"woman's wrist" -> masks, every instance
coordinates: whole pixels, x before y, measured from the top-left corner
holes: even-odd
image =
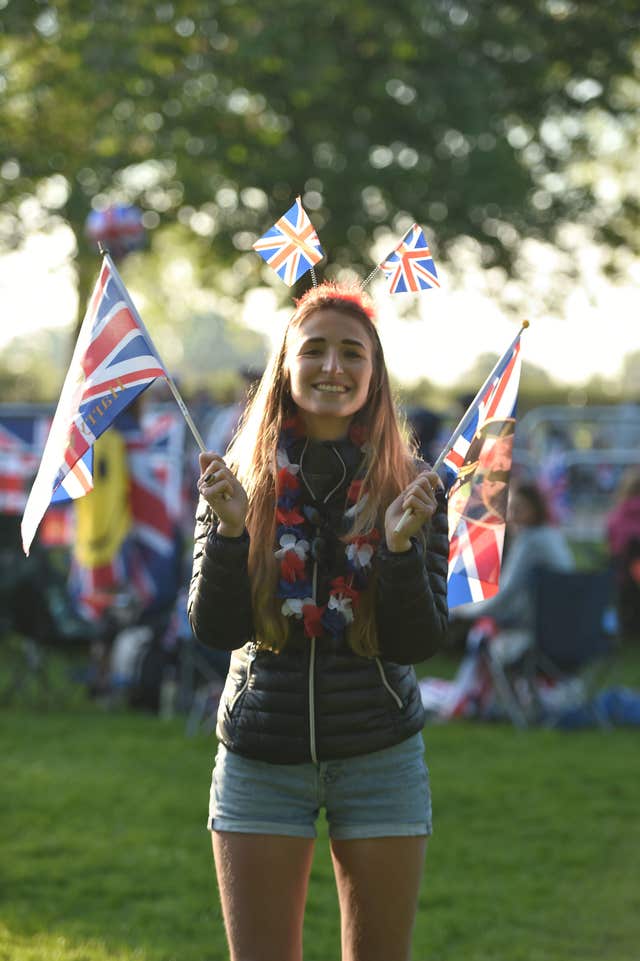
[[[241,527],[221,521],[220,522],[217,528],[217,532],[220,536],[230,538],[240,538],[244,532],[244,523]]]
[[[393,534],[393,535],[387,537],[385,542],[390,553],[405,553],[411,549],[412,545],[411,540],[405,537]]]

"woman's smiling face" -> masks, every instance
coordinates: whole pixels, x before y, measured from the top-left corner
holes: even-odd
[[[309,436],[318,439],[335,439],[346,434],[351,418],[366,404],[373,371],[373,344],[364,324],[353,315],[327,307],[312,312],[296,327],[289,332],[286,362],[290,380],[291,395],[304,420]]]

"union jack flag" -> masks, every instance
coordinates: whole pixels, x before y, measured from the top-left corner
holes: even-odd
[[[408,231],[395,249],[379,266],[389,280],[391,293],[413,292],[440,286],[435,265],[422,229],[418,224],[414,224]]]
[[[124,592],[134,598],[139,609],[144,613],[171,605],[179,587],[180,571],[181,527],[187,510],[183,484],[185,422],[177,410],[162,407],[145,410],[141,418],[131,416],[128,412],[118,419],[117,428],[125,441],[131,526],[123,543],[106,563],[91,563],[74,556],[70,576],[70,593],[79,613],[90,621],[99,620],[113,603],[115,594]]]
[[[0,408],[0,513],[21,516],[26,504],[29,484],[35,475],[39,464],[41,454],[51,423],[51,413],[36,412],[34,407],[7,406]]]
[[[132,537],[138,546],[137,571],[137,587],[146,608],[166,602],[174,597],[179,585],[180,565],[181,530],[186,511],[183,471],[184,465],[185,421],[176,409],[157,409],[145,413],[139,426],[124,426],[123,433],[127,446],[129,470],[132,519]]]
[[[0,514],[21,517],[26,505],[30,486],[36,474],[53,416],[53,410],[43,406],[28,404],[0,405]],[[46,514],[40,532],[41,543],[46,546],[68,546],[72,539],[72,514],[69,505],[60,504]]]
[[[166,376],[166,370],[109,257],[105,255],[102,267],[84,318],[36,478],[27,501],[21,525],[24,551],[27,555],[38,525],[51,502],[82,496],[92,490],[92,448],[95,441],[133,400],[159,376]]]
[[[76,559],[72,556],[68,587],[71,600],[78,614],[87,621],[94,623],[98,621],[104,616],[105,612],[113,607],[119,592],[135,588],[135,582],[132,571],[130,542],[125,541],[120,550],[106,563],[93,566],[84,566],[77,563]]]
[[[448,600],[450,610],[460,604],[493,596],[498,590],[503,545],[521,362],[519,333],[493,370],[462,419],[439,460],[446,467],[448,494],[450,547],[448,581]]]
[[[315,230],[301,202],[299,196],[291,208],[252,246],[260,255],[276,272],[287,285],[291,286],[303,275],[323,258],[324,254]]]

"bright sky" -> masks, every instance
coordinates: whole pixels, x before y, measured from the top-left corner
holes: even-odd
[[[579,246],[571,265],[579,271],[580,280],[567,288],[561,313],[549,313],[544,302],[557,278],[559,256],[550,246],[527,242],[524,271],[534,277],[534,293],[526,298],[522,287],[509,280],[499,271],[480,271],[467,251],[461,250],[455,260],[463,269],[464,285],[450,277],[445,268],[437,266],[441,287],[418,293],[389,295],[383,278],[370,287],[379,311],[379,328],[388,367],[400,382],[413,383],[424,377],[443,386],[456,381],[481,354],[502,354],[518,332],[522,318],[531,321],[522,341],[522,358],[544,369],[559,383],[582,384],[595,374],[616,379],[626,355],[640,350],[640,321],[639,314],[640,263],[629,264],[624,284],[613,284],[603,275],[601,253],[585,244]],[[245,316],[246,322],[267,334],[274,330],[271,321],[251,322],[256,316],[271,317],[274,302],[270,291],[258,291],[249,300]],[[500,307],[501,302],[528,303],[516,319]],[[420,318],[402,320],[403,310],[417,298]],[[281,312],[281,323],[286,322],[289,312]]]
[[[408,384],[424,377],[438,384],[450,384],[472,365],[480,353],[502,354],[517,332],[519,323],[500,309],[500,300],[521,297],[521,289],[494,272],[480,272],[470,261],[463,288],[456,287],[444,268],[438,268],[442,287],[415,295],[388,295],[382,282],[371,288],[380,313],[380,332],[389,368],[397,379]],[[552,249],[534,245],[528,253],[536,265],[534,291],[527,311],[522,313],[532,324],[523,337],[523,358],[547,370],[556,381],[577,384],[598,373],[610,379],[619,373],[626,354],[640,350],[640,320],[638,316],[640,264],[630,264],[625,284],[613,285],[600,271],[597,255],[586,247],[576,256],[582,280],[568,289],[561,316],[546,313],[542,299],[554,270]],[[62,327],[72,331],[78,303],[69,262],[70,240],[64,230],[56,237],[33,235],[24,251],[0,256],[0,301],[2,308],[0,351],[4,351],[12,338],[45,327]],[[274,295],[265,289],[249,297],[244,317],[255,329],[277,336],[279,320],[255,322],[254,317],[272,317]],[[398,316],[412,296],[418,296],[421,320],[401,320]],[[282,311],[278,318],[282,324],[290,312]]]
[[[69,232],[63,229],[50,236],[36,234],[30,235],[24,250],[0,256],[0,303],[1,307],[0,336],[0,351],[4,350],[13,337],[26,335],[43,328],[68,328],[71,334],[76,317],[78,297],[74,286],[74,276],[68,258],[73,248]]]
[[[423,294],[422,320],[416,323],[394,320],[389,310],[385,312],[381,333],[389,368],[409,382],[422,376],[446,384],[456,374],[469,368],[478,356],[487,353],[502,354],[521,327],[518,322],[506,317],[486,295],[469,290],[428,293]],[[531,322],[522,339],[522,358],[545,370],[559,383],[582,384],[596,373],[611,379],[619,373],[626,354],[640,350],[640,320],[637,315],[639,295],[604,285],[598,302],[591,304],[586,296],[578,292],[570,298],[564,317],[525,311],[521,317]]]

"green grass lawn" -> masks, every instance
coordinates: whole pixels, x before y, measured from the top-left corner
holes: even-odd
[[[106,713],[78,698],[64,709],[5,708],[0,714],[0,961],[223,961],[227,957],[205,820],[214,743],[212,736],[185,737],[183,723],[128,713]],[[638,730],[560,732],[549,730],[517,731],[504,724],[456,723],[426,727],[425,736],[434,800],[435,832],[429,848],[415,937],[414,961],[638,961],[640,937]],[[322,822],[313,869],[305,928],[306,961],[339,961],[339,923],[325,828]],[[612,681],[640,686],[640,646],[625,651]],[[451,674],[452,660],[445,657],[428,665],[426,673]]]

